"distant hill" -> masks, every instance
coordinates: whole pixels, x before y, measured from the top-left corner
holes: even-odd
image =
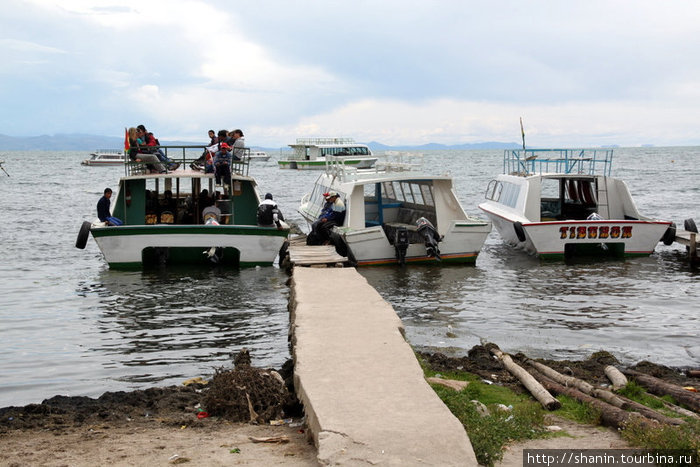
[[[45,135],[26,137],[16,137],[0,134],[0,150],[62,150],[93,151],[99,149],[119,149],[123,147],[123,137],[117,137],[83,134],[67,134]],[[374,151],[397,150],[454,150],[477,149],[511,149],[521,147],[515,143],[489,142],[448,145],[433,143],[414,146],[406,145],[390,146],[374,141],[366,144]],[[203,143],[202,141],[194,142],[160,140],[163,145],[198,145]],[[261,147],[260,149],[268,151],[279,151],[280,147],[268,148]],[[281,149],[289,149],[285,146]]]

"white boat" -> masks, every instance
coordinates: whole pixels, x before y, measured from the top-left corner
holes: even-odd
[[[310,225],[318,218],[325,202],[323,194],[330,191],[336,191],[347,207],[343,225],[335,227],[331,237],[338,251],[352,259],[360,266],[425,262],[474,263],[491,228],[490,222],[469,217],[460,204],[453,188],[453,179],[448,174],[437,176],[424,174],[421,163],[400,156],[394,161],[379,161],[373,169],[358,169],[347,166],[341,158],[331,158],[324,173],[319,176],[311,192],[302,197],[299,212]]]
[[[117,150],[98,150],[95,152],[90,154],[90,158],[82,161],[81,164],[91,166],[106,166],[123,165],[125,162],[125,155],[123,151]]]
[[[270,155],[263,151],[249,151],[244,157],[244,159],[251,161],[267,161],[270,159]]]
[[[506,150],[504,156],[504,174],[489,182],[485,195],[486,201],[478,206],[491,220],[504,241],[542,258],[560,258],[583,255],[640,256],[651,254],[659,240],[670,245],[675,237],[675,226],[670,222],[643,217],[638,211],[625,182],[610,176],[613,154],[611,149],[528,149],[524,150]]]
[[[111,215],[121,221],[123,225],[108,225],[102,221],[84,222],[80,230],[76,244],[77,248],[84,248],[90,232],[111,268],[139,268],[147,264],[208,263],[237,266],[272,265],[288,233],[289,228],[263,227],[257,225],[257,210],[260,200],[255,180],[248,175],[248,162],[240,161],[232,163],[231,184],[216,185],[214,175],[188,169],[194,159],[186,160],[184,148],[182,159],[172,157],[175,147],[169,146],[170,157],[180,163],[180,169],[166,173],[148,173],[143,163],[127,163],[124,176],[120,179],[118,189],[111,199]],[[201,196],[203,190],[222,195],[214,202],[221,212],[218,222],[205,222],[202,218],[202,211],[213,198]],[[172,201],[165,193],[172,193]]]
[[[298,138],[295,144],[288,145],[293,149],[293,154],[288,157],[278,161],[279,168],[286,169],[311,170],[324,170],[329,156],[336,157],[342,157],[344,162],[348,166],[353,166],[357,168],[372,168],[377,160],[368,146],[363,144],[355,143],[352,138]]]

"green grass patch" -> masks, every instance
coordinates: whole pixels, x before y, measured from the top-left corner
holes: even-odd
[[[662,424],[656,425],[643,424],[638,420],[634,420],[627,424],[621,433],[622,437],[633,445],[655,452],[662,452],[665,450],[681,450],[695,453],[696,457],[700,455],[700,420],[693,420],[679,426],[671,426]]]
[[[557,410],[556,414],[573,421],[580,423],[596,425],[600,423],[601,415],[599,410],[585,403],[583,403],[574,398],[564,395],[560,395],[556,398],[561,402],[561,408]]]
[[[463,372],[456,373],[443,373],[439,375],[445,378],[471,382],[468,387],[459,392],[437,385],[431,386],[446,405],[465,427],[470,439],[478,462],[482,465],[491,466],[503,457],[503,449],[506,444],[514,441],[551,436],[544,428],[544,410],[527,395],[517,394],[505,387],[483,383],[478,376]],[[477,400],[489,408],[489,416],[480,414],[472,400]],[[430,376],[435,376],[435,372],[425,371]],[[499,404],[509,408],[504,410]]]

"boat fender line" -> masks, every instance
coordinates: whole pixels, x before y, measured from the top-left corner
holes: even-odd
[[[85,220],[80,227],[75,246],[80,249],[84,249],[86,245],[89,235],[91,228],[91,223]]]
[[[522,223],[518,221],[517,221],[513,224],[514,230],[515,232],[517,237],[520,242],[524,242],[526,240],[526,236]]]
[[[661,239],[661,240],[666,246],[673,244],[675,240],[676,234],[676,224],[672,222],[667,229]]]
[[[689,232],[693,232],[698,233],[698,229],[695,222],[692,218],[691,218],[684,220],[684,229]]]

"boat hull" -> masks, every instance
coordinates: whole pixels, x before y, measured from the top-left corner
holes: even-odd
[[[622,256],[647,256],[651,254],[671,223],[667,221],[639,220],[582,220],[535,222],[522,222],[515,218],[506,217],[480,206],[490,219],[504,242],[523,249],[544,259],[560,259],[571,254],[612,254]],[[518,229],[522,229],[521,234],[526,238],[522,241],[518,236]]]
[[[278,163],[279,168],[283,169],[304,170],[325,170],[327,164],[325,160],[321,159],[314,160],[279,160]],[[377,160],[377,158],[344,158],[343,163],[344,165],[354,167],[360,169],[369,168],[373,167]]]
[[[287,235],[288,231],[254,226],[168,225],[142,226],[106,226],[93,224],[91,231],[97,244],[111,268],[138,268],[146,264],[156,262],[165,262],[169,264],[186,263],[208,263],[207,252],[212,248],[220,248],[223,255],[224,263],[243,267],[261,265],[272,265],[281,246]]]
[[[440,259],[428,255],[424,243],[413,243],[408,246],[405,258],[405,263],[475,263],[479,252],[491,229],[490,224],[485,222],[473,222],[454,221],[438,245],[440,252]],[[344,233],[344,238],[358,266],[389,265],[399,263],[395,248],[389,241],[383,228],[378,226],[360,230],[348,231]]]

